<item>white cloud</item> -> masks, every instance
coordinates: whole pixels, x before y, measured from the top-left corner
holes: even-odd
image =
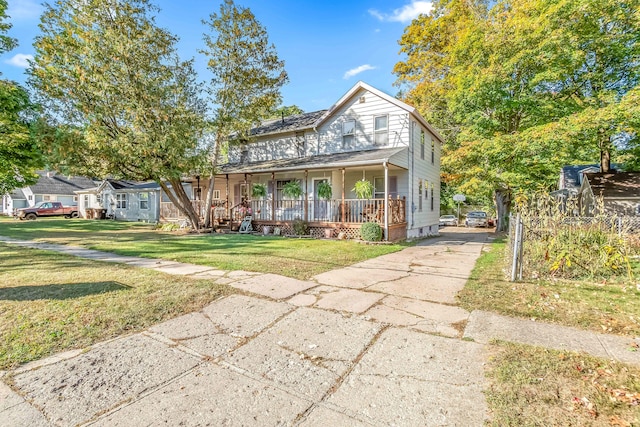
[[[351,69],[346,72],[345,73],[343,77],[345,79],[349,79],[349,78],[361,73],[365,71],[372,70],[376,69],[377,68],[368,64],[365,64],[358,67]]]
[[[18,67],[23,68],[27,68],[30,66],[28,61],[33,59],[33,55],[27,54],[18,53],[11,58],[7,60],[5,60],[5,63]]]
[[[373,16],[381,21],[399,22],[406,23],[416,18],[421,14],[429,14],[432,10],[433,7],[432,2],[428,1],[412,0],[410,3],[398,9],[394,9],[391,14],[383,13],[374,9],[370,9],[368,12]]]
[[[8,3],[8,7],[6,13],[10,18],[9,22],[16,20],[26,20],[30,19],[39,18],[44,9],[39,1],[33,0],[10,0]]]

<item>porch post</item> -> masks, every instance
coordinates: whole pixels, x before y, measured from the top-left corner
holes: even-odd
[[[276,173],[272,172],[271,177],[273,191],[272,195],[272,199],[271,220],[275,221],[276,198],[277,196],[277,185],[275,179],[275,174]]]
[[[225,194],[226,202],[226,217],[229,218],[230,218],[230,214],[229,195],[230,194],[229,187],[229,176],[230,175],[226,174],[226,196]]]
[[[246,191],[248,191],[247,184],[247,175],[245,172],[244,177],[245,192]],[[243,196],[241,193],[241,197],[240,199],[242,203],[243,197]],[[245,196],[245,200],[246,202],[246,198]]]
[[[344,167],[341,171],[342,175],[342,184],[341,203],[341,222],[344,223],[345,221],[345,170]]]
[[[308,170],[305,170],[304,173],[305,184],[304,195],[304,203],[303,207],[304,211],[304,220],[307,221],[309,220],[308,209]]]
[[[389,198],[388,179],[388,166],[386,162],[383,163],[384,171],[384,218],[385,240],[388,241],[389,239],[389,204],[388,202]]]

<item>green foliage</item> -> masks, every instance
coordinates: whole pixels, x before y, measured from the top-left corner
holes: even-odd
[[[640,19],[637,0],[572,1],[566,0],[551,2],[536,0],[491,2],[482,0],[441,0],[434,2],[434,13],[415,20],[407,27],[400,43],[406,59],[395,66],[398,84],[406,86],[405,96],[430,121],[442,131],[446,140],[443,150],[443,181],[469,196],[490,200],[496,190],[507,192],[517,189],[529,191],[554,188],[559,168],[566,164],[589,163],[616,153],[618,147],[637,148],[640,110],[636,92],[639,84]]]
[[[8,193],[14,189],[33,184],[38,180],[35,170],[43,166],[42,158],[38,146],[31,134],[31,129],[27,120],[33,116],[35,112],[26,91],[16,83],[5,80],[0,80],[0,195]]]
[[[304,235],[308,235],[309,233],[309,226],[308,222],[300,219],[293,220],[292,227],[295,235],[301,236]]]
[[[180,182],[183,175],[199,168],[207,158],[208,146],[201,144],[206,124],[204,118],[205,104],[199,97],[199,90],[192,61],[181,62],[176,51],[177,37],[155,25],[153,16],[157,9],[147,0],[86,0],[78,8],[76,0],[62,0],[47,4],[41,19],[40,34],[36,39],[34,65],[29,71],[29,82],[38,94],[50,128],[81,133],[82,138],[51,138],[59,147],[51,151],[62,156],[51,159],[55,166],[96,176],[110,175],[137,180],[154,180],[164,187],[172,202],[186,214],[195,226],[199,220]]]
[[[4,53],[11,50],[17,46],[17,40],[6,35],[6,34],[12,27],[12,23],[6,22],[8,18],[6,14],[7,4],[7,0],[0,0],[0,54]]]
[[[332,195],[332,188],[330,183],[325,181],[323,181],[317,184],[317,192],[319,197],[323,199],[327,200],[331,199]]]
[[[378,223],[372,222],[366,222],[362,224],[360,229],[360,233],[362,240],[368,241],[375,242],[381,241],[383,233],[382,229]]]
[[[281,100],[280,88],[289,80],[282,61],[278,58],[275,48],[269,41],[266,30],[255,17],[250,9],[236,6],[233,0],[224,0],[220,5],[219,13],[213,13],[205,23],[212,34],[204,34],[205,49],[201,51],[208,59],[208,68],[213,75],[209,89],[211,100],[217,107],[213,114],[213,123],[216,133],[217,148],[226,143],[229,135],[234,134],[241,140],[245,138],[252,127],[263,119],[269,117]]]
[[[372,182],[363,179],[355,182],[354,188],[351,191],[355,192],[357,199],[371,199],[373,196],[373,192],[374,188]]]
[[[299,199],[302,194],[302,189],[300,181],[295,179],[284,184],[282,191],[284,196],[289,197],[293,199]]]
[[[252,186],[252,197],[255,198],[261,198],[266,196],[267,194],[267,188],[265,184],[259,183],[254,183]]]
[[[301,108],[296,105],[289,106],[282,106],[276,109],[270,114],[269,118],[278,118],[291,116],[296,115],[302,114],[305,112]]]

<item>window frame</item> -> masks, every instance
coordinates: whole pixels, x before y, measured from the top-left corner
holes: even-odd
[[[420,156],[423,161],[425,158],[425,133],[423,129],[421,129],[420,134],[420,142],[421,146],[420,151]]]
[[[352,147],[355,140],[356,130],[356,119],[348,119],[343,121],[341,125],[342,135],[342,148]],[[350,132],[345,130],[347,124],[351,123],[352,127]]]
[[[220,200],[220,197],[221,193],[219,189],[218,190],[214,190],[213,193],[213,199],[216,200]]]
[[[389,114],[384,114],[382,115],[377,115],[373,117],[373,127],[374,137],[373,141],[375,146],[385,146],[389,145]],[[378,119],[383,118],[385,119],[385,128],[378,128]],[[378,143],[378,135],[384,135],[385,139],[384,143]]]
[[[119,209],[127,209],[127,194],[125,193],[116,193],[116,208]]]
[[[150,193],[148,192],[141,192],[138,194],[139,202],[139,209],[142,210],[149,210],[149,205]],[[143,202],[145,206],[143,208]]]
[[[435,164],[435,143],[433,139],[431,139],[431,161],[432,165]]]

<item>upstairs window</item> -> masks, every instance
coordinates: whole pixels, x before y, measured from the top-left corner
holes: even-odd
[[[147,192],[141,192],[143,193],[139,193],[139,209],[142,210],[147,210],[149,206],[148,207],[149,197],[149,193]]]
[[[421,130],[420,135],[420,158],[424,160],[425,158],[425,135],[423,130]]]
[[[388,145],[388,115],[382,116],[376,116],[374,119],[374,141],[375,145]]]
[[[355,120],[347,120],[342,123],[342,136],[343,140],[342,143],[342,147],[345,148],[353,147],[353,144],[355,136]]]

